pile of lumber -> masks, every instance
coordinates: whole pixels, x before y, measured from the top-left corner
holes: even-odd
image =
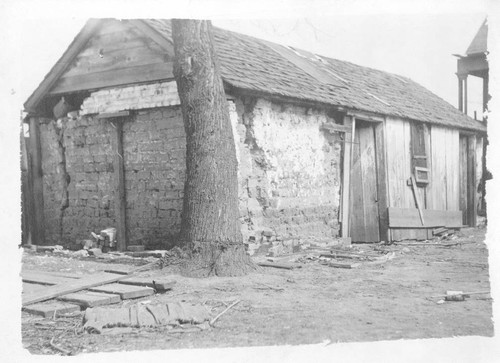
[[[48,272],[32,270],[23,270],[21,274],[23,282],[22,307],[24,311],[46,317],[78,312],[87,308],[117,303],[123,300],[143,297],[151,295],[157,292],[161,292],[172,289],[176,281],[170,280],[156,280],[146,277],[138,277],[137,273],[151,267],[154,263],[126,271],[121,271],[101,272],[86,276],[74,274],[55,272]]]

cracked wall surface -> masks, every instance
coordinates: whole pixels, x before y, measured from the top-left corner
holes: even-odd
[[[42,146],[44,181],[44,195],[48,243],[69,243],[89,238],[90,232],[115,226],[114,205],[114,158],[110,137],[114,131],[109,121],[93,116],[92,111],[112,112],[127,109],[136,109],[123,125],[123,138],[128,244],[141,244],[153,247],[167,247],[173,244],[180,229],[185,173],[185,136],[181,111],[170,83],[143,86],[136,86],[95,92],[83,103],[81,116],[63,119],[59,128],[54,124],[42,125],[40,129]],[[278,244],[289,250],[304,242],[315,240],[324,241],[339,235],[338,219],[339,201],[341,142],[337,135],[322,131],[322,124],[336,122],[323,110],[273,102],[257,98],[236,98],[228,102],[233,131],[237,148],[240,218],[244,240],[254,247],[264,243]],[[67,191],[67,206],[61,219],[61,207],[64,203],[65,187]],[[157,99],[162,93],[166,98],[166,105]]]

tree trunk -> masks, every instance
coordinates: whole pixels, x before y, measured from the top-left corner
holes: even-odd
[[[185,267],[185,273],[195,276],[231,276],[242,275],[253,269],[254,265],[245,250],[240,229],[238,202],[237,162],[234,138],[229,116],[229,111],[218,63],[213,44],[213,37],[210,22],[197,20],[172,20],[172,34],[175,53],[174,72],[181,104],[187,142],[186,165],[186,177],[180,239],[180,243],[189,250],[191,258]]]

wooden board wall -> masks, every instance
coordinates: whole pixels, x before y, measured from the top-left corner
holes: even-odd
[[[150,81],[162,79],[173,78],[172,69],[172,58],[157,44],[128,22],[122,22],[117,20],[107,22],[97,31],[54,86],[50,93],[55,94],[127,84],[138,82]]]
[[[459,161],[460,156],[459,145],[459,134],[458,130],[451,129],[440,127],[433,125],[430,130],[431,140],[431,171],[430,182],[427,188],[428,209],[443,210],[460,210],[459,199],[459,176],[460,172]]]
[[[386,147],[387,153],[388,193],[388,206],[399,208],[415,208],[415,202],[411,187],[407,186],[407,181],[411,176],[410,134],[410,126],[409,122],[391,118],[387,118],[386,123],[386,127],[387,143]],[[417,191],[422,205],[424,205],[424,199],[421,191]]]

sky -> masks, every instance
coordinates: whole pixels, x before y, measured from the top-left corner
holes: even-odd
[[[3,241],[0,268],[4,291],[10,291],[9,300],[17,313],[20,299],[16,289],[7,290],[4,279],[18,272],[20,253],[14,241],[20,241],[19,144],[19,121],[22,104],[36,88],[65,50],[89,17],[136,18],[211,18],[214,25],[343,60],[409,77],[456,106],[458,97],[455,53],[463,54],[486,16],[498,13],[500,0],[255,0],[192,0],[180,1],[158,0],[0,0],[0,143],[2,154],[0,161],[0,217]],[[489,164],[494,176],[500,175],[500,152],[498,127],[494,135],[495,120],[491,118],[489,133],[490,137]],[[491,223],[488,227],[488,240],[498,241],[489,245],[490,256],[500,256],[500,223]],[[479,352],[483,349],[499,349],[500,344],[474,340],[460,342],[459,349],[467,345]],[[472,109],[481,103],[480,85],[471,79],[469,93]],[[500,200],[500,185],[488,184],[489,201]],[[3,332],[18,332],[20,324],[9,320],[3,324]],[[500,278],[492,279],[492,291],[500,293]],[[500,84],[493,72],[490,85]],[[376,346],[368,345],[363,348],[370,353]],[[492,214],[490,220],[498,220],[500,213]],[[457,346],[450,346],[448,354],[456,351]],[[494,313],[498,318],[500,311],[497,304]],[[383,346],[389,352],[398,348]],[[500,105],[494,98],[496,109],[500,109]],[[489,62],[492,72],[494,62]],[[4,355],[9,356],[7,349]]]

